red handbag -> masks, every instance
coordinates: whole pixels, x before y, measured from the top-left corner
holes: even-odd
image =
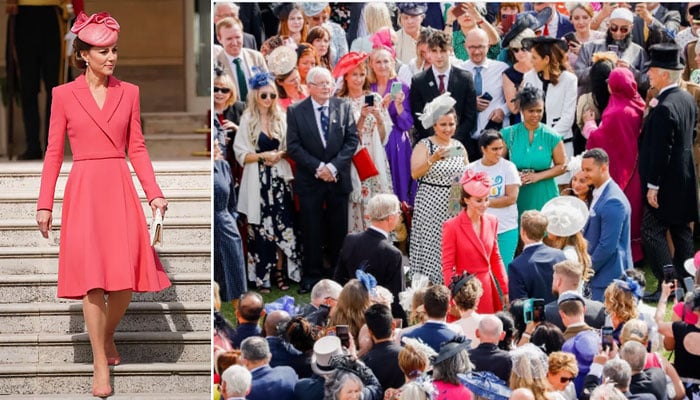
[[[361,149],[352,157],[352,161],[355,166],[361,181],[363,181],[371,177],[379,175],[379,173],[366,147],[361,147]]]

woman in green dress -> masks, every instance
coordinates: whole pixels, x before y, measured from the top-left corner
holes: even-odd
[[[559,194],[554,178],[566,172],[566,157],[562,137],[553,130],[541,122],[544,110],[544,100],[542,91],[527,84],[516,96],[515,100],[519,105],[522,115],[522,122],[506,128],[501,131],[511,160],[516,166],[520,174],[522,184],[517,201],[519,216],[526,210],[540,210],[545,203]]]

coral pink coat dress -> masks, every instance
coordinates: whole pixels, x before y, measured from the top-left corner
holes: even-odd
[[[170,282],[150,242],[146,219],[125,158],[126,151],[149,201],[163,196],[156,182],[153,169],[145,145],[140,122],[139,90],[137,86],[110,77],[104,107],[99,108],[87,85],[85,76],[81,75],[75,81],[54,87],[48,139],[37,209],[52,210],[56,183],[63,160],[65,134],[68,134],[73,156],[73,164],[65,188],[62,212],[58,275],[58,298],[81,299],[91,289],[100,288],[106,291],[132,290],[137,292],[158,291],[170,286]]]

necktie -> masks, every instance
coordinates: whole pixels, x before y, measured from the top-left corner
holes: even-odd
[[[543,36],[545,37],[549,37],[549,33],[548,24],[545,24],[544,27],[543,32]]]
[[[322,133],[325,141],[327,142],[328,138],[329,122],[329,118],[326,114],[326,112],[327,106],[319,106],[318,109],[320,116],[321,127],[323,132]]]
[[[483,88],[483,83],[482,78],[481,71],[483,67],[479,66],[474,66],[475,72],[474,80],[476,95],[479,96],[482,94]]]
[[[445,76],[444,74],[440,74],[439,76],[438,74],[439,82],[439,90],[440,94],[443,94],[445,91],[445,85],[444,80]]]
[[[240,64],[241,62],[240,58],[235,58],[233,61],[235,65],[238,84],[239,87],[240,101],[245,102],[247,98],[247,91],[248,93],[245,75],[242,69]]]

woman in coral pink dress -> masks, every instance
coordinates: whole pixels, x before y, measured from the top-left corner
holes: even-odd
[[[37,209],[37,222],[42,235],[46,238],[51,229],[54,192],[63,159],[65,134],[68,134],[73,155],[73,164],[64,192],[58,274],[58,298],[82,299],[84,316],[92,348],[94,369],[92,394],[104,398],[112,393],[108,365],[119,364],[120,358],[113,340],[115,330],[131,300],[132,292],[160,291],[171,284],[150,242],[145,216],[125,158],[127,152],[154,213],[158,209],[164,215],[168,204],[155,180],[154,173],[145,145],[140,123],[139,89],[135,85],[117,80],[112,75],[117,59],[118,22],[103,11],[89,17],[81,12],[71,30],[78,35],[74,43],[74,65],[86,71],[74,81],[54,88],[47,148]]]

